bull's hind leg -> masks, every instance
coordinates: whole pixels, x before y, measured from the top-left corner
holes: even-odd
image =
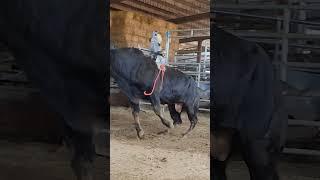
[[[243,143],[244,148],[243,149],[244,157],[247,165],[249,169],[250,173],[251,180],[279,180],[279,177],[277,173],[276,167],[276,163],[275,162],[278,155],[276,152],[271,152],[270,150],[272,149],[270,140],[266,139],[263,139],[259,140],[255,140],[245,143]]]
[[[189,128],[183,135],[183,136],[187,135],[190,131],[194,129],[195,125],[196,125],[198,120],[197,115],[197,108],[193,107],[195,106],[186,105],[186,107],[188,118],[190,122],[190,124]]]
[[[170,115],[173,120],[173,125],[175,126],[181,124],[182,124],[181,115],[181,110],[180,113],[176,111],[175,104],[168,104],[168,108],[170,113]]]
[[[138,137],[141,139],[143,138],[144,134],[144,132],[141,126],[139,118],[140,107],[139,104],[131,101],[130,103],[131,103],[132,110],[132,114],[134,118],[135,124],[134,123],[135,127],[135,128],[137,132]]]
[[[161,120],[161,121],[166,127],[170,128],[174,128],[173,122],[168,120],[164,118],[164,115],[161,110],[160,100],[158,96],[156,95],[152,95],[150,99],[155,113]]]

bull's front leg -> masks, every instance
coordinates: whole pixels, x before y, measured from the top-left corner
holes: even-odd
[[[140,122],[139,117],[140,108],[139,103],[136,103],[131,101],[132,113],[135,123],[134,126],[135,124],[135,128],[137,132],[138,137],[141,139],[142,139],[144,135],[144,131],[141,126]]]
[[[165,119],[164,115],[161,110],[161,108],[160,99],[158,95],[154,94],[153,94],[150,99],[155,113],[161,120],[161,121],[166,127],[170,128],[174,128],[173,122],[166,119]]]

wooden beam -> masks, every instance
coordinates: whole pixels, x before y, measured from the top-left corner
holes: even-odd
[[[146,3],[142,2],[138,0],[126,0],[122,3],[124,4],[128,4],[126,5],[132,6],[139,9],[150,12],[155,12],[153,13],[164,15],[162,16],[174,17],[177,15],[175,14],[174,13],[167,10],[156,7]],[[139,7],[140,6],[142,7]]]
[[[203,2],[201,2],[193,0],[179,0],[177,1],[181,1],[182,4],[186,4],[187,5],[193,9],[195,9],[199,11],[200,12],[205,12],[210,10],[210,3],[209,1]]]
[[[188,1],[182,0],[177,0],[179,1],[175,1],[175,5],[178,6],[177,4],[179,4],[185,7],[187,6],[188,8],[192,9],[194,13],[198,13],[202,11],[201,10],[197,8],[195,8],[195,4]]]
[[[110,4],[116,3],[120,3],[125,0],[110,0]]]
[[[113,8],[121,10],[141,12],[145,14],[150,15],[154,17],[159,18],[166,20],[171,19],[177,19],[177,17],[191,14],[192,12],[186,9],[174,4],[169,3],[166,1],[162,0],[151,2],[153,1],[135,0],[122,0],[122,3],[118,1],[115,0],[110,6]],[[196,22],[191,25],[191,22],[189,26],[193,26],[194,28],[209,27],[209,21],[207,22],[200,21],[204,19],[199,19],[199,22]],[[165,7],[170,7],[166,9]]]
[[[157,3],[165,7],[166,7],[172,11],[172,10],[175,11],[180,12],[178,13],[177,14],[183,15],[183,16],[191,14],[192,12],[189,11],[185,9],[180,7],[167,2],[168,1],[162,0],[157,0],[159,1],[154,1]]]
[[[179,43],[184,43],[197,41],[201,41],[205,40],[210,39],[210,36],[199,36],[197,37],[193,37],[181,39],[180,38]]]
[[[190,22],[206,19],[209,19],[210,17],[210,13],[208,12],[204,13],[203,13],[187,16],[181,17],[173,19],[169,19],[166,21],[172,22],[178,24],[180,24]]]
[[[154,13],[138,8],[125,4],[119,3],[120,4],[115,4],[109,5],[113,8],[125,11],[132,11],[146,14],[147,15],[151,16],[156,18],[167,19],[167,17]]]
[[[200,52],[201,54],[201,51],[195,50],[179,50],[178,49],[177,54],[185,54],[198,53]]]

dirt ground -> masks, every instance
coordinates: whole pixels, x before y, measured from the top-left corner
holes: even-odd
[[[59,146],[50,144],[29,142],[14,142],[10,141],[0,140],[0,179],[3,180],[71,180],[75,179],[75,178],[69,165],[69,151],[63,148],[59,148]],[[97,168],[95,172],[96,179],[100,179],[102,180],[106,179],[107,170],[100,167],[106,168],[106,162],[105,158],[98,157],[96,164]]]
[[[157,134],[160,132],[167,129],[161,122],[159,118],[153,112],[148,110],[140,113],[140,120],[145,132],[145,138],[141,140],[138,139],[133,124],[134,123],[130,108],[115,107],[110,108],[111,116],[111,160],[111,166],[110,167],[112,180],[198,180],[209,180],[210,171],[209,146],[209,114],[199,114],[199,122],[194,130],[187,136],[182,138],[181,134],[186,131],[189,125],[189,121],[184,113],[182,117],[183,125],[172,130],[166,134]],[[169,119],[169,113],[165,116]]]

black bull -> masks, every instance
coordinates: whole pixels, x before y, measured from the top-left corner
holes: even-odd
[[[155,90],[151,96],[144,96],[144,91],[148,92],[152,89],[154,80],[159,71],[155,62],[149,57],[144,55],[140,50],[133,48],[123,48],[119,49],[112,49],[110,52],[110,67],[111,75],[116,81],[119,87],[128,98],[133,110],[133,115],[138,136],[142,139],[144,132],[140,124],[138,114],[140,110],[139,105],[139,100],[144,99],[150,100],[156,115],[160,117],[162,123],[169,128],[173,128],[176,125],[182,123],[181,116],[181,108],[177,108],[177,104],[180,104],[186,111],[191,125],[185,134],[189,133],[195,126],[197,122],[197,115],[199,104],[199,92],[195,82],[192,78],[173,68],[167,67],[164,76],[163,84],[161,84],[161,77],[158,79]],[[168,108],[174,123],[164,118],[162,113],[160,104],[168,104]]]
[[[233,140],[237,140],[241,147],[244,159],[250,171],[250,176],[252,180],[276,180],[279,178],[276,170],[276,161],[284,145],[287,122],[287,118],[285,114],[281,109],[282,105],[279,82],[276,77],[273,69],[271,60],[263,49],[255,43],[241,39],[219,28],[214,26],[211,30],[213,37],[211,46],[213,54],[212,76],[211,89],[213,102],[211,105],[211,119],[213,117],[211,133],[211,140],[213,167],[213,175],[215,180],[226,180],[225,170],[228,158],[232,150],[231,144]]]
[[[42,94],[46,97],[53,110],[60,114],[65,123],[67,139],[73,150],[73,156],[71,165],[75,173],[78,180],[88,179],[92,179],[93,164],[95,157],[95,150],[94,135],[97,131],[108,129],[106,121],[107,117],[106,89],[108,53],[107,40],[105,36],[107,29],[107,11],[109,2],[100,0],[90,1],[92,0],[56,0],[52,1],[32,0],[28,1],[18,0],[3,0],[0,5],[0,41],[6,44],[13,53],[17,61],[24,69],[29,79],[40,89]],[[104,142],[108,140],[106,135]],[[98,127],[99,124],[105,127]]]

